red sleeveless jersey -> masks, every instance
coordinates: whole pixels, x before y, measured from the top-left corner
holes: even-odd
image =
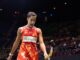
[[[21,29],[22,37],[21,38],[22,39],[22,42],[26,42],[31,39],[31,42],[33,42],[33,40],[37,40],[37,37],[38,37],[38,32],[36,27],[29,28],[30,27],[25,26],[20,28]],[[27,41],[24,40],[27,40]],[[32,40],[32,39],[34,39]],[[30,39],[29,38],[30,38]]]
[[[20,29],[22,42],[20,46],[19,52],[18,55],[17,60],[38,60],[38,53],[36,43],[38,36],[38,32],[36,27],[28,28],[30,27],[25,26],[23,27],[18,28]]]

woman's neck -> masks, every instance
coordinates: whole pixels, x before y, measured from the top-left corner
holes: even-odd
[[[28,27],[31,28],[33,27],[33,25],[27,24]]]

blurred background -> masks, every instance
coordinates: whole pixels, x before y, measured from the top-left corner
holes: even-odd
[[[51,60],[80,60],[80,31],[80,10],[79,6],[80,4],[78,0],[0,0],[0,60],[6,60],[7,57],[10,51],[16,36],[17,29],[22,26],[26,24],[27,24],[26,17],[26,15],[28,11],[32,11],[36,12],[38,16],[36,24],[36,26],[41,28],[43,32],[44,39],[47,49],[48,50],[50,46],[53,46],[54,49],[53,50],[54,52],[52,58],[51,56]],[[39,50],[40,59],[41,57],[42,59],[40,60],[43,60],[43,56],[42,54],[43,54],[40,49]],[[15,53],[13,60],[15,60],[15,59],[17,55],[18,51],[19,47]],[[39,45],[37,42],[38,48],[39,48]]]

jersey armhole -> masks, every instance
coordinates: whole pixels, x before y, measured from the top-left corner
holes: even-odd
[[[19,27],[18,30],[20,30],[21,35],[23,31],[23,27]]]

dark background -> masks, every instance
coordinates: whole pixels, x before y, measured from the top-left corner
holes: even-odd
[[[36,24],[36,26],[41,27],[43,29],[44,35],[48,35],[46,34],[52,35],[53,29],[54,31],[56,26],[57,28],[59,25],[64,26],[67,24],[68,25],[74,25],[74,26],[79,24],[79,9],[78,5],[79,6],[77,2],[73,1],[73,2],[70,0],[66,1],[68,0],[0,0],[0,9],[1,7],[0,14],[0,25],[1,23],[0,27],[1,27],[0,33],[2,34],[4,33],[5,35],[5,33],[9,34],[10,33],[7,33],[11,28],[14,24],[14,27],[12,28],[13,32],[12,30],[13,33],[15,29],[17,26],[17,28],[26,24],[27,23],[26,19],[26,15],[28,11],[35,11],[38,15],[38,20]],[[13,35],[11,32],[10,34]],[[44,29],[45,27],[46,31]],[[56,8],[55,10],[53,9]],[[47,21],[46,19],[47,17]],[[65,4],[66,3],[68,4]],[[49,30],[51,31],[48,31]]]
[[[5,52],[5,50],[9,50],[7,51],[7,55],[8,57],[8,52],[9,52],[11,48],[13,43],[16,36],[17,29],[21,26],[25,25],[26,23],[27,25],[26,16],[26,15],[28,11],[32,11],[36,12],[38,16],[36,24],[36,26],[41,28],[43,32],[44,40],[46,40],[45,36],[46,37],[51,37],[46,39],[49,41],[51,40],[49,39],[53,39],[57,40],[59,38],[64,38],[65,36],[69,36],[70,38],[75,37],[79,37],[80,33],[80,11],[79,4],[80,6],[79,0],[0,0],[0,50],[1,52]],[[1,55],[3,58],[7,56],[3,55],[5,56],[2,55],[3,53]],[[65,60],[64,58],[63,60]]]

